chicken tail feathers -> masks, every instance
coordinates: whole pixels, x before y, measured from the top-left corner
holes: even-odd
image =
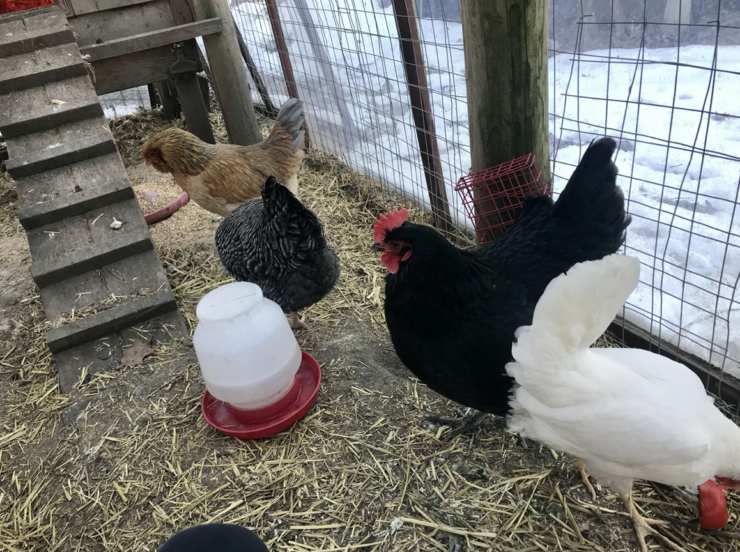
[[[639,282],[640,265],[638,259],[618,254],[612,254],[600,260],[585,262],[575,265],[565,274],[559,276],[550,282],[535,308],[532,325],[519,328],[515,334],[518,340],[512,350],[515,360],[527,366],[546,366],[552,362],[587,349],[602,335]]]
[[[609,227],[614,238],[617,242],[614,251],[620,247],[624,239],[624,232],[631,220],[625,211],[623,193],[616,183],[618,170],[612,159],[617,144],[612,138],[604,137],[592,142],[586,151],[565,188],[554,205],[553,216],[565,218],[584,217]]]
[[[283,104],[277,116],[277,120],[272,129],[266,141],[269,143],[275,144],[290,137],[291,143],[292,153],[295,154],[302,148],[304,143],[305,133],[302,129],[304,118],[303,104],[299,99],[291,98]]]

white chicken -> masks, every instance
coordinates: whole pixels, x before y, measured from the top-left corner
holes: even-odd
[[[536,306],[531,326],[519,328],[513,350],[514,362],[507,364],[507,371],[516,381],[508,423],[511,430],[582,459],[591,475],[618,493],[628,509],[642,551],[647,552],[645,536],[652,535],[674,550],[683,550],[653,528],[666,522],[644,518],[636,509],[630,496],[634,479],[644,479],[677,486],[696,486],[715,476],[722,476],[740,482],[740,428],[718,410],[697,376],[683,365],[645,350],[589,348],[606,329],[638,283],[640,267],[637,259],[615,254],[599,260],[578,264],[549,284]]]

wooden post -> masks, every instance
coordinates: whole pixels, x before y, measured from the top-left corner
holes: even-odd
[[[414,5],[414,0],[393,0],[394,9],[399,36],[400,44],[408,85],[413,116],[432,209],[435,226],[445,232],[452,232],[453,228],[441,163],[425,70]]]
[[[255,64],[250,54],[239,27],[235,25],[236,32],[240,50],[244,61],[249,71],[261,97],[266,111],[270,116],[274,117],[278,114],[270,98],[267,89]]]
[[[300,99],[299,96],[286,41],[283,32],[276,0],[265,0],[275,40],[288,93],[291,98]],[[305,147],[309,148],[309,135],[306,122],[304,118],[304,129],[305,133],[304,140]]]
[[[548,136],[547,28],[548,0],[463,0],[461,4],[464,44],[472,170],[476,172],[533,152],[545,183],[551,182]]]
[[[261,141],[262,137],[251,98],[246,72],[242,63],[234,22],[226,0],[193,0],[193,9],[198,20],[220,17],[222,21],[222,32],[203,37],[210,68],[213,78],[213,85],[221,106],[226,127],[231,143],[239,145],[250,145]]]

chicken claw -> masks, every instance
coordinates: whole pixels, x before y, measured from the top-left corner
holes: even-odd
[[[619,495],[627,508],[631,517],[640,548],[642,552],[648,552],[649,550],[645,540],[646,536],[652,536],[661,541],[664,545],[677,552],[685,552],[687,551],[654,529],[653,526],[660,527],[670,525],[669,522],[647,518],[643,517],[637,510],[632,500],[631,493]]]
[[[298,314],[297,312],[292,312],[291,315],[290,327],[293,329],[307,329],[307,327],[304,323],[302,318]]]
[[[589,475],[586,470],[586,465],[585,461],[580,458],[576,458],[574,463],[574,467],[579,470],[583,484],[590,493],[594,502],[597,497],[596,492],[589,479]]]
[[[426,419],[431,422],[440,425],[444,425],[453,428],[441,437],[443,441],[447,442],[456,436],[475,429],[481,425],[487,413],[471,409],[468,414],[458,418],[448,418],[433,414],[429,415]]]

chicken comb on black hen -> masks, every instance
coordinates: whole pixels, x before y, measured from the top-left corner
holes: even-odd
[[[592,142],[557,202],[545,195],[528,199],[519,215],[508,231],[497,240],[473,250],[460,250],[431,227],[404,222],[397,217],[390,223],[386,220],[377,221],[375,249],[383,251],[383,262],[390,272],[386,280],[385,316],[394,347],[400,359],[420,380],[445,397],[477,410],[502,416],[508,413],[512,381],[506,374],[505,366],[511,359],[511,349],[517,327],[531,324],[534,308],[549,282],[579,262],[601,259],[621,248],[630,218],[625,212],[623,194],[616,184],[617,169],[611,159],[617,143],[608,137]],[[450,435],[478,425],[482,413],[456,421],[432,417],[438,421],[460,427]]]
[[[220,258],[227,271],[238,281],[247,281],[259,285],[265,297],[276,302],[284,311],[293,315],[291,325],[295,327],[304,327],[298,318],[297,312],[314,304],[327,295],[340,277],[340,263],[336,253],[326,240],[321,221],[309,208],[305,206],[284,186],[269,176],[261,187],[261,198],[242,205],[225,217],[217,229],[215,239]]]

